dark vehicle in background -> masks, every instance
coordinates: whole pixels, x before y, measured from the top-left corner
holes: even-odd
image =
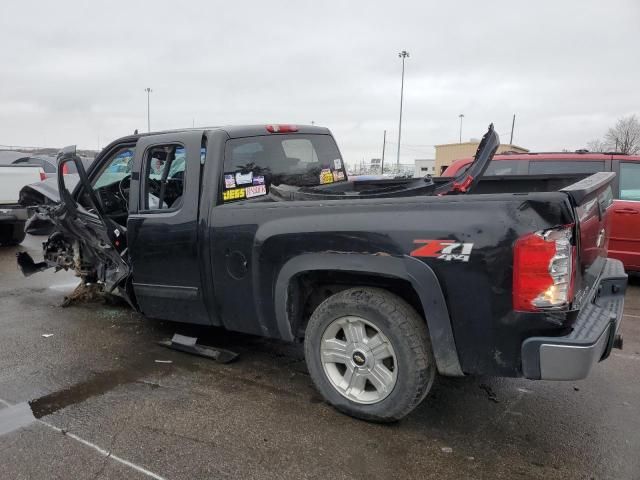
[[[492,126],[481,142],[470,172],[451,179],[400,179],[353,182],[347,178],[342,157],[329,130],[315,126],[259,125],[164,132],[123,137],[104,149],[86,173],[72,146],[60,152],[59,164],[76,163],[80,181],[71,192],[64,174],[58,173],[58,193],[37,184],[24,188],[20,201],[51,221],[55,230],[43,247],[45,260],[36,264],[25,252],[17,260],[26,275],[51,267],[76,270],[84,283],[99,283],[149,317],[211,326],[289,341],[304,341],[309,374],[326,400],[342,411],[366,420],[391,421],[404,417],[426,397],[437,373],[451,377],[476,374],[554,380],[581,379],[621,341],[618,333],[627,278],[619,261],[606,258],[614,173],[598,173],[576,182],[571,176],[541,175],[510,179],[480,176],[500,144]]]
[[[586,151],[580,151],[573,153],[536,153],[495,155],[484,175],[491,176],[555,174],[576,175],[581,174],[585,176],[597,172],[613,172],[617,174],[612,186],[614,198],[611,222],[611,232],[609,242],[609,257],[621,260],[627,271],[640,272],[640,156],[636,156],[613,153],[590,153]],[[455,176],[464,171],[472,162],[471,158],[457,160],[443,172],[443,176]]]

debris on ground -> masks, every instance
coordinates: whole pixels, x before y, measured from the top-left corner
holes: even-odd
[[[55,335],[51,333],[46,333],[48,334],[42,334],[41,336],[45,338],[49,338]]]
[[[170,360],[161,360],[157,359],[156,358],[155,363],[171,364],[174,363]]]
[[[103,287],[99,284],[81,282],[70,295],[65,296],[61,306],[66,307],[80,303],[86,303],[95,302],[102,299]]]
[[[211,359],[220,363],[227,363],[231,362],[237,358],[238,354],[231,351],[197,344],[197,337],[190,337],[178,334],[174,334],[173,338],[169,341],[163,341],[157,342],[161,345],[178,351]]]
[[[479,387],[480,389],[484,390],[487,394],[489,400],[494,402],[495,403],[499,403],[499,399],[497,397],[495,393],[492,389],[491,386],[484,384],[480,384]]]
[[[443,453],[452,453],[453,451],[454,450],[450,447],[442,447],[441,450]]]
[[[573,387],[574,391],[580,391],[580,388],[576,386]]]
[[[74,291],[65,297],[61,305],[63,308],[78,304],[87,303],[102,303],[108,305],[121,305],[125,302],[119,297],[104,291],[104,285],[97,283],[89,283],[81,282],[74,290]]]

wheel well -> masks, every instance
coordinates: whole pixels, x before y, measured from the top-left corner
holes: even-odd
[[[375,287],[385,289],[399,296],[415,309],[421,317],[425,318],[421,302],[411,283],[407,280],[382,274],[357,272],[316,270],[302,273],[292,278],[288,288],[288,297],[287,312],[292,331],[296,340],[303,340],[308,321],[314,310],[327,298],[343,290],[355,287]]]

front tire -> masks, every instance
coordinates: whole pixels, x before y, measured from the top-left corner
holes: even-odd
[[[425,322],[415,310],[401,298],[385,290],[377,288],[362,287],[345,290],[326,299],[313,313],[305,332],[305,356],[309,372],[314,383],[325,399],[343,413],[366,420],[381,422],[390,422],[400,420],[415,408],[424,398],[430,389],[435,377],[435,363]]]

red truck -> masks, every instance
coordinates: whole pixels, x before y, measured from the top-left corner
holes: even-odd
[[[610,258],[618,259],[622,261],[626,270],[640,272],[640,156],[615,153],[592,153],[580,150],[573,153],[551,153],[503,154],[495,155],[483,176],[514,176],[552,174],[579,174],[588,175],[599,171],[614,172],[618,175],[612,184],[614,199],[613,212],[608,254]],[[443,176],[455,176],[466,169],[471,164],[472,158],[465,158],[456,161],[443,172]]]

